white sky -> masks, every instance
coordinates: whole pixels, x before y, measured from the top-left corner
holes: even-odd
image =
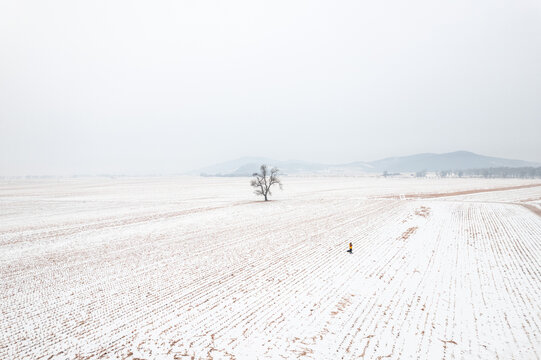
[[[338,163],[422,152],[474,151],[482,154],[541,162],[541,2],[537,0],[423,1],[112,1],[38,1],[1,0],[0,8],[0,175],[58,175],[111,173],[122,174],[175,173],[243,156],[256,156]]]

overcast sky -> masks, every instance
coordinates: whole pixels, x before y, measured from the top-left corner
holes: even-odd
[[[4,0],[0,4],[0,175],[39,175],[176,173],[244,156],[264,156],[281,160],[294,159],[331,163],[374,160],[388,156],[467,150],[487,155],[541,162],[541,2],[537,0],[379,1],[163,1],[38,1]]]

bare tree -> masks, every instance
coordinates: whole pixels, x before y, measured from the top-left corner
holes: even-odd
[[[251,186],[255,188],[254,194],[264,196],[266,202],[268,199],[268,195],[272,195],[271,190],[272,185],[277,184],[279,185],[280,189],[282,189],[282,183],[278,177],[279,169],[275,168],[270,169],[270,174],[267,165],[263,164],[260,168],[260,173],[253,173],[254,179],[251,180]]]

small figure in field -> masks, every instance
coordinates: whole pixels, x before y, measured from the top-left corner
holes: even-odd
[[[350,250],[346,251],[352,254],[352,244],[350,241],[349,245],[349,249]]]

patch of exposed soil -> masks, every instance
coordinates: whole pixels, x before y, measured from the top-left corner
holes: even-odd
[[[420,207],[420,208],[415,211],[415,215],[416,215],[427,218],[429,214],[430,216],[430,208],[423,206]]]
[[[521,205],[541,217],[541,209],[533,205],[527,204],[519,204]]]
[[[462,191],[442,193],[436,193],[414,194],[408,194],[402,196],[407,199],[418,198],[433,198],[453,196],[466,195],[479,193],[499,191],[513,190],[527,188],[537,187],[541,186],[541,184],[527,184],[529,185],[524,185],[504,187],[495,188],[487,189],[475,189]],[[397,196],[386,196],[383,198],[397,198]]]
[[[415,227],[411,227],[406,230],[401,236],[400,239],[405,240],[407,240],[418,228],[416,225]]]

